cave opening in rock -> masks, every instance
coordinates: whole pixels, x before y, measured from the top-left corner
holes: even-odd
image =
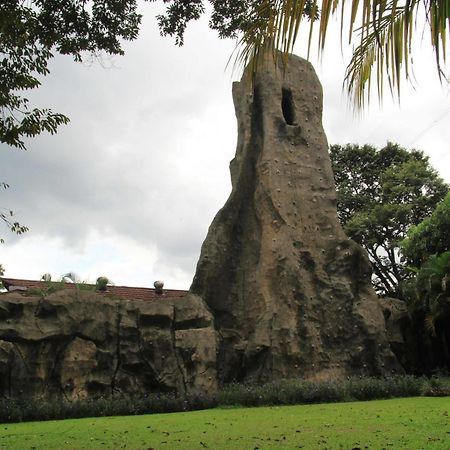
[[[283,115],[285,120],[288,125],[296,125],[295,116],[295,111],[293,99],[292,92],[291,90],[286,88],[282,88],[282,109]]]

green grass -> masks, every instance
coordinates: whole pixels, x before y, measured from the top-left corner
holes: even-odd
[[[157,450],[217,449],[249,450],[260,449],[362,449],[380,450],[415,449],[450,449],[450,397],[433,398],[419,397],[411,398],[358,402],[275,407],[216,409],[179,413],[37,422],[0,425],[0,449],[35,450],[68,449],[86,450],[91,449],[153,449]]]

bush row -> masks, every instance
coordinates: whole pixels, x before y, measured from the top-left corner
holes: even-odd
[[[417,396],[450,396],[450,378],[440,377],[431,378],[407,376],[396,376],[385,378],[350,378],[346,380],[319,382],[299,380],[284,380],[261,385],[241,384],[229,384],[214,395],[202,395],[183,397],[168,393],[150,394],[144,397],[115,397],[71,402],[63,401],[44,402],[40,401],[0,399],[0,422],[11,422],[122,415],[134,415],[154,413],[163,413],[232,406],[259,406],[305,404],[395,398]]]

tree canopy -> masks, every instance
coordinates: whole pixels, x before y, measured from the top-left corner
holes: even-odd
[[[450,188],[430,165],[427,157],[420,151],[415,150],[409,151],[395,144],[389,143],[379,150],[369,145],[360,146],[348,144],[344,146],[334,145],[329,149],[333,168],[338,199],[337,206],[338,216],[348,236],[363,246],[367,251],[372,262],[374,271],[373,284],[380,295],[400,296],[399,285],[409,274],[400,258],[399,249],[401,241],[405,238],[411,226],[419,224],[423,219],[431,214],[439,201],[443,199]]]
[[[433,255],[438,255],[450,251],[450,191],[441,202],[437,206],[431,215],[415,226],[412,226],[408,232],[406,237],[400,244],[402,253],[409,264],[415,267],[419,267],[428,259]]]
[[[249,30],[253,29],[256,23],[263,21],[267,18],[261,6],[261,0],[208,0],[212,8],[209,27],[218,32],[220,38],[237,38]],[[166,9],[166,13],[158,16],[158,23],[162,34],[175,37],[176,45],[182,45],[184,41],[184,33],[188,23],[192,20],[198,20],[205,12],[205,2],[201,0],[164,0],[169,4]],[[318,18],[317,9],[315,0],[304,0],[303,15],[308,18],[313,17]],[[276,7],[276,2],[272,1],[272,6]],[[158,0],[150,0],[154,2]]]

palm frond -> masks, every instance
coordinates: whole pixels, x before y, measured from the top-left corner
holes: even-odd
[[[280,50],[284,56],[284,62],[287,58],[287,54],[291,52],[296,41],[299,31],[301,22],[309,3],[307,0],[262,0],[255,5],[252,15],[254,19],[251,24],[246,30],[239,41],[237,47],[234,68],[238,68],[249,67],[249,70],[253,75],[264,62],[269,54],[276,61],[278,57],[278,50]],[[314,17],[317,10],[316,6],[313,6],[309,17]],[[311,20],[312,27],[314,20]]]
[[[441,66],[445,59],[447,34],[450,29],[450,0],[317,0],[311,9],[311,0],[262,0],[254,6],[252,25],[244,32],[238,44],[235,63],[235,67],[250,65],[250,71],[254,75],[268,55],[277,60],[279,50],[283,53],[285,62],[288,54],[292,51],[303,21],[309,17],[308,55],[311,46],[313,29],[318,21],[318,48],[320,53],[324,49],[330,16],[341,13],[341,40],[344,33],[344,28],[348,27],[349,43],[358,37],[359,41],[346,72],[345,82],[356,107],[361,109],[369,100],[372,77],[376,77],[378,98],[382,99],[384,93],[383,80],[387,76],[391,92],[399,97],[402,77],[409,78],[410,68],[412,61],[412,44],[417,26],[416,20],[419,7],[424,7],[431,36],[431,42],[436,58],[436,63],[440,76],[445,78]],[[321,11],[319,21],[314,20],[317,11]],[[344,21],[345,14],[349,14],[348,21]]]
[[[409,79],[409,71],[411,60],[411,44],[413,36],[414,21],[420,0],[407,1],[404,5],[398,6],[398,0],[389,1],[364,1],[361,26],[354,32],[360,36],[360,43],[354,50],[351,61],[347,67],[344,81],[349,95],[356,109],[362,109],[370,100],[372,77],[376,77],[377,93],[380,101],[384,95],[384,80],[387,76],[389,87],[392,95],[396,90],[396,94],[400,99],[402,75]],[[352,16],[351,31],[353,33],[354,16]]]
[[[446,57],[446,37],[447,25],[450,33],[450,2],[447,0],[427,0],[430,6],[429,10],[428,19],[430,27],[432,45],[435,51],[436,61],[437,66],[440,77],[445,76],[441,68],[441,50],[442,52],[442,59],[445,63]]]
[[[435,319],[431,314],[427,314],[424,320],[425,324],[425,327],[430,334],[434,337],[436,337]]]

